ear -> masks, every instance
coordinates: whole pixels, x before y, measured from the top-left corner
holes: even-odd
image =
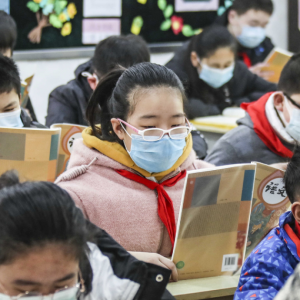
[[[112,118],[111,121],[112,126],[115,133],[118,137],[120,140],[124,140],[126,132],[124,130],[121,125],[120,121],[115,118]]]
[[[230,10],[228,14],[228,23],[231,25],[235,25],[236,21],[238,17],[238,15],[236,11],[234,10]]]
[[[300,225],[300,204],[299,202],[295,202],[295,204],[294,202],[291,208],[291,210],[296,222],[298,222]]]
[[[274,105],[277,110],[283,112],[284,102],[284,98],[285,98],[282,92],[276,92],[273,96],[274,101]]]
[[[94,76],[90,76],[86,78],[88,79],[87,80],[90,86],[93,91],[96,89],[97,85],[97,80]]]
[[[194,67],[197,68],[199,67],[199,62],[197,53],[194,51],[192,51],[190,57],[191,62]]]

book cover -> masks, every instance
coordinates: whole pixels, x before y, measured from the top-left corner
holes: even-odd
[[[26,180],[49,181],[54,182],[56,177],[58,154],[60,135],[61,128],[53,129],[42,129],[20,128],[8,128],[0,127],[0,175],[9,170],[14,170],[18,171],[21,180]]]
[[[75,139],[82,138],[82,131],[87,127],[78,125],[70,124],[54,124],[50,127],[53,129],[57,128],[61,128],[61,137],[59,149],[58,165],[57,170],[57,176],[58,176],[66,170],[72,151]]]
[[[283,180],[284,175],[284,171],[272,167],[261,163],[256,163],[256,172],[254,189],[250,221],[247,243],[246,256],[247,258],[253,250],[268,233],[272,229],[279,225],[279,219],[282,214],[290,209],[291,204],[287,196]]]
[[[236,165],[200,170],[189,172],[187,174],[178,224],[175,244],[172,259],[176,265],[180,280],[187,279],[200,278],[225,275],[231,275],[241,267],[244,260],[246,245],[246,238],[248,230],[255,175],[255,164],[246,164],[244,165]]]

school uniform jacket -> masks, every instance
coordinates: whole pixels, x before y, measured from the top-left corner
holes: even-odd
[[[291,212],[287,212],[280,217],[279,227],[272,230],[259,245],[255,248],[251,254],[246,260],[243,266],[237,290],[234,297],[234,300],[259,299],[273,299],[288,279],[293,273],[300,260],[300,241],[294,232],[295,220]]]
[[[93,273],[92,284],[90,293],[85,297],[80,298],[86,300],[152,300],[156,299],[167,300],[175,299],[166,289],[171,274],[170,270],[151,264],[140,261],[135,258],[131,255],[108,235],[105,231],[101,230],[87,220],[89,231],[94,233],[94,241],[88,243],[89,249],[88,260]],[[83,277],[87,283],[86,275],[83,271]]]
[[[244,102],[248,103],[257,100],[267,92],[276,91],[277,87],[275,84],[266,81],[250,72],[245,64],[240,61],[236,61],[233,78],[223,86],[217,89],[211,87],[207,83],[200,79],[197,69],[193,67],[190,61],[190,45],[191,41],[188,41],[176,52],[174,57],[165,65],[167,67],[175,72],[181,80],[184,85],[188,98],[186,105],[186,109],[189,119],[211,115],[219,115],[226,107],[235,106],[239,106]]]

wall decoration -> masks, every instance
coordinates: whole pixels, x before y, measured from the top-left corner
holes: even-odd
[[[83,0],[83,17],[87,18],[88,17],[121,17],[122,13],[122,4],[121,0]]]
[[[175,0],[175,11],[178,12],[183,12],[202,11],[214,11],[218,10],[219,4],[219,0],[195,0],[191,1],[183,0]]]
[[[223,14],[228,8],[232,6],[234,0],[225,0],[224,5],[225,6],[220,6],[218,10],[218,14],[219,16]]]
[[[0,3],[0,10],[2,10],[9,14],[10,8],[10,1],[8,0],[1,0]]]
[[[32,0],[27,3],[27,6],[32,12],[36,14],[37,26],[30,31],[28,35],[29,40],[33,43],[41,43],[42,31],[44,27],[52,26],[60,30],[62,36],[67,36],[71,34],[72,30],[72,25],[71,21],[77,13],[76,5],[65,0]]]

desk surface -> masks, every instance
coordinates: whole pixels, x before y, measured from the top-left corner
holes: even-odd
[[[239,276],[222,276],[220,277],[214,277],[198,279],[187,280],[183,280],[175,283],[170,283],[167,288],[172,295],[178,300],[197,300],[213,298],[229,296],[233,296],[238,285],[239,280]]]

